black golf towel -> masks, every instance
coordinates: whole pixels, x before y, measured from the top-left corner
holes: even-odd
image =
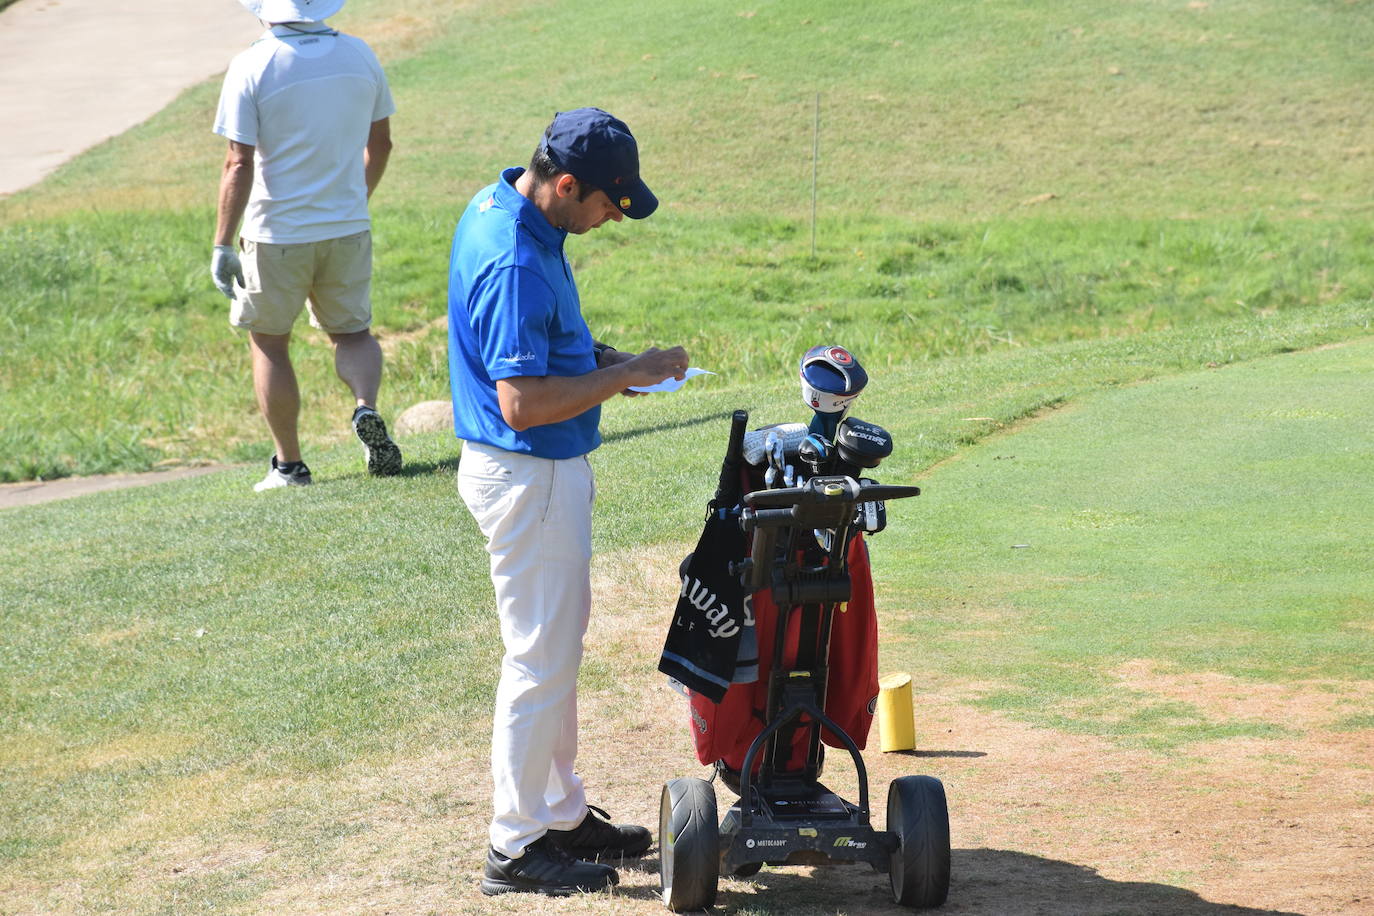
[[[752,629],[752,620],[747,608],[745,590],[738,576],[730,574],[730,564],[744,559],[746,552],[745,537],[736,518],[727,512],[713,511],[706,521],[695,550],[684,565],[681,578],[681,589],[658,669],[716,703],[722,699],[740,667],[758,664],[755,658],[741,659],[741,640],[747,627]]]

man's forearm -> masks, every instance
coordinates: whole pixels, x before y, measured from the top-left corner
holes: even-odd
[[[390,153],[389,147],[385,152],[373,153],[365,151],[365,178],[367,189],[367,194],[369,198],[380,182],[384,174]]]
[[[385,118],[373,123],[364,152],[365,179],[367,194],[369,198],[380,182],[385,172],[393,144],[390,137],[389,118]]]
[[[602,355],[602,367],[583,375],[570,377],[520,377],[498,380],[496,384],[499,405],[505,421],[517,431],[570,419],[606,401],[630,387],[653,385],[669,377],[681,379],[687,366],[687,353],[682,347],[675,347],[665,350],[651,347],[638,354],[624,354],[614,350]],[[619,357],[613,362],[608,358],[613,354]]]
[[[254,174],[254,168],[251,156],[235,155],[233,149],[226,158],[219,187],[216,231],[214,245],[235,245],[240,224],[250,196]]]
[[[572,377],[520,377],[496,381],[499,404],[504,418],[513,429],[520,431],[533,427],[555,423],[575,417],[615,396],[630,384],[630,374],[617,365]]]

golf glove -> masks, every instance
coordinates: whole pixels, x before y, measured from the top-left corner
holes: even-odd
[[[236,247],[229,245],[216,245],[213,250],[211,272],[216,287],[229,299],[235,299],[234,280],[242,288],[245,284],[240,258]]]

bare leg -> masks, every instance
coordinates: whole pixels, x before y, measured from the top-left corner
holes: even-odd
[[[349,387],[355,398],[357,406],[367,406],[375,408],[382,374],[383,357],[379,343],[368,329],[350,334],[329,334],[335,348],[335,368],[340,379]]]
[[[289,357],[290,333],[279,335],[250,332],[250,346],[255,391],[259,408],[265,418],[274,441],[277,459],[281,463],[293,462],[301,459],[297,428],[300,398],[296,376]]]
[[[368,473],[374,476],[391,476],[401,473],[403,459],[401,451],[388,435],[385,424],[375,409],[382,371],[383,358],[380,345],[368,330],[351,334],[330,334],[335,347],[335,364],[337,373],[354,394],[357,408],[352,424],[355,433],[364,446]],[[359,412],[365,406],[368,410]]]

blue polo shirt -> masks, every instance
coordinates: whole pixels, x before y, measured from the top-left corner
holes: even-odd
[[[494,382],[511,377],[573,377],[596,370],[593,339],[580,310],[580,300],[563,247],[567,232],[552,226],[535,205],[513,187],[524,168],[503,170],[499,181],[476,194],[457,224],[451,252],[449,287],[449,363],[456,437],[484,443],[506,450],[557,460],[586,454],[600,445],[598,406],[568,420],[517,431],[504,422]]]

